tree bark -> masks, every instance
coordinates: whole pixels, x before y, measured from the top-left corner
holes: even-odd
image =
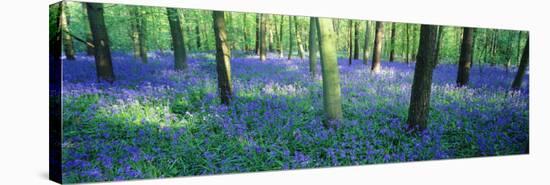
[[[406,24],[406,60],[407,66],[410,62],[410,44],[409,29],[409,24]]]
[[[227,35],[225,29],[224,11],[213,11],[213,18],[214,22],[213,26],[215,34],[216,50],[216,66],[218,78],[218,88],[222,104],[228,105],[230,103],[232,95],[231,69],[230,64],[230,50],[227,44]]]
[[[349,32],[348,49],[348,53],[349,53],[348,57],[348,61],[349,65],[352,65],[353,49],[353,21],[351,20],[349,20],[349,26],[348,24]]]
[[[280,21],[279,36],[279,52],[280,58],[283,58],[284,57],[284,53],[283,48],[284,48],[283,37],[283,33],[284,17],[282,14],[280,17],[281,23]]]
[[[185,70],[187,67],[187,55],[185,46],[184,41],[184,37],[182,31],[180,17],[177,9],[171,8],[167,8],[167,12],[170,28],[174,53],[174,57],[175,69],[178,70]]]
[[[359,29],[360,31],[359,26],[360,26],[358,22],[354,22],[354,34],[355,32],[354,39],[354,59],[358,60],[359,58],[360,49],[359,40]]]
[[[298,24],[297,17],[298,16],[294,16],[294,22],[295,30],[296,40],[298,48],[299,55],[301,60],[305,59],[304,58],[304,53],[305,53],[303,44],[301,38],[301,30]]]
[[[289,16],[289,47],[288,60],[292,60],[291,59],[293,48],[293,44],[292,27],[292,16]]]
[[[437,27],[430,25],[422,25],[421,28],[418,56],[413,79],[410,103],[407,122],[408,124],[408,130],[413,131],[419,131],[424,130],[427,126],[429,113],[433,68],[435,64],[435,55],[434,55],[436,47],[437,31]]]
[[[337,60],[334,30],[331,19],[323,18],[318,18],[317,23],[318,29],[319,45],[321,60],[323,87],[323,99],[326,121],[329,125],[337,124],[342,121],[343,118],[341,101],[339,71]]]
[[[60,34],[62,34],[63,42],[63,47],[66,58],[66,59],[71,60],[75,60],[75,51],[74,49],[72,37],[68,34],[65,32],[69,32],[69,27],[68,12],[68,8],[66,4],[62,2],[61,6],[63,6],[63,7],[60,13],[60,21],[61,29],[64,31]]]
[[[265,61],[266,59],[267,40],[266,29],[266,15],[262,14],[258,14],[259,18],[260,28],[259,37],[260,51],[259,55],[260,61]]]
[[[467,28],[465,27],[461,46],[461,50],[460,54],[458,70],[457,79],[457,85],[460,87],[468,84],[471,65],[472,63],[471,59],[472,59],[473,37],[473,28]]]
[[[381,66],[381,55],[382,47],[384,23],[377,21],[376,23],[375,42],[374,40],[373,56],[371,70],[372,71],[375,73],[376,73],[380,72]]]
[[[317,57],[318,49],[317,30],[318,30],[317,25],[317,18],[313,17],[310,18],[309,41],[309,64],[310,72],[312,77],[315,77],[317,73],[317,62],[318,58]]]
[[[256,32],[255,47],[255,51],[256,55],[259,55],[260,53],[260,23],[261,14],[257,13],[256,16],[256,30],[255,28]]]
[[[115,76],[113,70],[110,48],[110,43],[107,31],[104,20],[103,4],[99,3],[86,3],[88,18],[92,34],[94,48],[95,48],[94,54],[96,66],[96,70],[98,82],[102,81],[106,81],[110,83],[115,82]]]
[[[522,85],[523,78],[526,72],[526,68],[528,67],[529,63],[529,38],[527,38],[521,59],[519,67],[514,80],[512,84],[512,90],[519,90],[521,87],[521,83]]]
[[[370,33],[370,22],[368,21],[366,21],[365,38],[364,50],[364,54],[363,58],[364,60],[364,64],[367,65],[368,63],[369,51]]]
[[[395,55],[395,41],[396,27],[395,23],[392,23],[392,25],[390,37],[390,56],[389,58],[390,62],[393,62],[395,58],[394,59]]]
[[[438,30],[437,43],[436,52],[435,50],[436,55],[435,57],[436,65],[439,64],[440,53],[440,49],[442,44],[442,42],[444,31],[444,26],[439,26]]]

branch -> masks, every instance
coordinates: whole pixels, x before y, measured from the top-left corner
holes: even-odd
[[[63,31],[68,34],[72,37],[76,39],[76,40],[81,42],[85,44],[86,45],[91,46],[89,47],[95,48],[95,47],[92,43],[85,41],[85,40],[78,37],[68,31],[64,30]]]

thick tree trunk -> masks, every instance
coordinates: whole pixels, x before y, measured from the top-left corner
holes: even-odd
[[[460,54],[458,70],[457,79],[457,85],[459,86],[463,86],[468,84],[471,65],[472,63],[471,59],[473,42],[473,28],[467,28],[465,27],[461,46],[461,50]]]
[[[265,61],[266,59],[267,40],[266,29],[266,18],[267,16],[263,14],[259,14],[260,24],[259,37],[260,51],[259,55],[260,61]]]
[[[394,59],[395,55],[395,41],[396,27],[395,23],[392,23],[392,25],[390,37],[390,56],[389,58],[390,62],[393,62],[395,58]]]
[[[354,22],[354,30],[355,28],[354,33],[355,33],[354,38],[354,59],[358,60],[359,58],[360,49],[359,40],[359,26],[360,26],[358,22]]]
[[[231,69],[230,64],[230,50],[227,45],[227,37],[225,29],[224,12],[220,11],[213,11],[213,19],[214,21],[213,26],[215,34],[216,50],[216,65],[218,80],[218,89],[220,94],[221,102],[226,105],[230,103],[232,95]]]
[[[370,22],[368,21],[366,21],[365,38],[364,50],[363,54],[364,64],[366,65],[368,64],[369,52],[370,33]]]
[[[289,41],[288,60],[291,60],[293,48],[293,44],[292,27],[292,16],[289,16]]]
[[[419,131],[423,130],[427,127],[429,112],[433,70],[435,63],[435,56],[437,33],[437,27],[430,25],[422,25],[421,28],[419,48],[418,56],[413,80],[410,103],[407,122],[408,124],[408,129],[412,131]]]
[[[184,42],[184,37],[182,32],[181,23],[179,15],[178,10],[173,8],[167,8],[167,12],[170,28],[174,53],[174,57],[175,69],[178,70],[183,70],[187,68],[187,57],[186,50]]]
[[[322,72],[323,86],[323,102],[327,125],[332,125],[337,124],[342,121],[343,118],[341,101],[339,71],[337,60],[335,40],[335,35],[331,19],[323,18],[318,18],[317,25],[319,29],[318,32],[320,51]]]
[[[68,8],[66,4],[62,3],[63,8],[62,9],[60,13],[60,21],[61,29],[63,30],[62,34],[63,42],[63,47],[66,58],[66,59],[71,60],[75,60],[75,52],[73,44],[72,37],[66,32],[69,32],[69,27],[68,12]]]
[[[309,67],[312,77],[315,77],[317,73],[317,63],[318,57],[317,59],[318,48],[317,29],[318,31],[317,24],[317,18],[311,16],[310,20],[309,39]]]
[[[384,32],[383,34],[384,24],[381,22],[377,21],[376,24],[375,38],[373,52],[373,56],[371,70],[372,71],[375,73],[376,73],[380,72],[381,68],[381,58],[382,44],[383,38]]]
[[[110,83],[115,82],[115,77],[112,64],[109,39],[103,16],[103,4],[97,3],[86,3],[88,18],[92,34],[94,48],[95,48],[94,54],[96,66],[96,71],[98,79],[98,82],[102,81],[106,81]]]
[[[521,87],[521,83],[522,85],[523,78],[526,72],[526,70],[529,64],[529,38],[527,38],[523,52],[518,70],[514,80],[512,84],[512,90],[519,90]]]
[[[294,16],[294,22],[295,30],[296,40],[298,48],[299,55],[301,60],[305,59],[304,58],[304,53],[305,53],[303,44],[301,38],[301,30],[298,24],[297,18],[298,17]]]
[[[437,45],[435,53],[436,56],[435,57],[436,65],[439,64],[440,52],[440,47],[441,49],[442,42],[444,31],[444,26],[439,26],[438,31],[437,41]]]

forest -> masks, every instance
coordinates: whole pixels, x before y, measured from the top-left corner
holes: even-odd
[[[313,17],[92,3],[69,2],[50,5],[50,42],[60,42],[62,49],[58,56],[62,61],[62,177],[64,183],[89,182],[307,168],[523,154],[529,154],[529,33],[525,31]]]

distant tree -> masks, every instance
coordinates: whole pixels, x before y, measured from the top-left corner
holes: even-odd
[[[383,34],[384,25],[383,22],[381,22],[377,21],[376,24],[375,38],[373,52],[373,56],[371,70],[372,71],[375,73],[376,73],[380,72],[381,66],[381,58],[382,44],[384,32]]]
[[[363,54],[364,64],[368,64],[369,51],[370,33],[370,21],[366,21],[365,37],[364,52]]]
[[[348,53],[349,53],[348,57],[348,61],[349,65],[352,65],[353,49],[353,21],[351,20],[349,20],[349,24],[348,29],[349,27],[349,32],[348,49]]]
[[[338,67],[336,51],[335,35],[333,27],[332,20],[327,18],[318,18],[317,20],[319,43],[320,54],[321,58],[321,62],[323,85],[323,101],[325,114],[328,124],[331,125],[335,123],[339,123],[343,119],[340,90],[339,68]]]
[[[134,55],[135,57],[139,57],[143,63],[147,63],[147,59],[146,34],[146,26],[147,28],[146,22],[144,16],[145,16],[141,11],[140,7],[131,7],[129,10],[133,20],[132,19],[131,25],[132,31],[131,36],[133,43],[134,51]]]
[[[436,57],[435,56],[436,65],[439,64],[439,59],[441,54],[440,53],[440,49],[443,42],[444,26],[438,26],[438,32],[437,41],[437,45],[435,53]]]
[[[318,37],[317,30],[318,30],[317,25],[317,18],[313,17],[310,18],[309,38],[309,66],[312,77],[315,77],[317,73],[317,63],[318,57],[317,59],[318,47],[318,42],[317,35]]]
[[[243,35],[243,46],[242,46],[245,51],[248,51],[249,49],[248,42],[247,19],[247,15],[245,12],[243,15],[243,21],[242,19],[243,23],[242,29]]]
[[[86,3],[86,7],[88,15],[88,19],[90,27],[92,34],[93,44],[95,49],[94,54],[96,66],[96,70],[98,82],[101,81],[106,81],[110,83],[115,82],[115,76],[113,71],[111,55],[110,48],[110,43],[105,24],[104,19],[104,15],[103,4],[99,3]]]
[[[437,33],[437,27],[430,25],[422,25],[420,33],[419,51],[413,79],[410,103],[407,122],[408,124],[408,129],[412,131],[418,131],[423,130],[427,127],[429,112],[433,70],[435,63],[435,56]]]
[[[258,14],[260,21],[259,38],[260,50],[259,55],[260,61],[265,61],[266,59],[267,40],[266,31],[266,23],[267,15],[262,14]]]
[[[393,62],[395,58],[394,59],[395,55],[395,39],[396,31],[396,27],[395,23],[392,23],[390,38],[390,56],[389,58],[390,62]]]
[[[279,54],[280,56],[278,57],[282,58],[284,57],[284,53],[283,50],[284,46],[283,39],[283,33],[284,17],[282,14],[280,17],[279,37]]]
[[[523,52],[518,70],[516,75],[512,84],[512,90],[519,90],[521,87],[522,82],[527,68],[529,64],[529,39],[528,37],[524,47]]]
[[[409,64],[410,62],[410,45],[409,28],[409,24],[406,24],[406,53],[405,51],[406,59],[406,63]]]
[[[257,13],[256,16],[256,24],[255,28],[256,27],[255,31],[256,35],[255,40],[255,51],[256,55],[259,55],[260,53],[260,30],[261,14]]]
[[[468,84],[471,65],[472,63],[473,38],[473,28],[469,28],[465,27],[464,29],[462,42],[459,61],[457,80],[457,85],[459,86],[463,86]]]
[[[360,47],[359,46],[359,30],[360,32],[359,25],[360,27],[359,23],[354,21],[354,59],[358,60],[359,58]]]
[[[63,31],[62,35],[63,41],[63,47],[66,58],[66,59],[71,60],[75,60],[75,52],[71,35],[69,33],[69,29],[68,10],[68,6],[64,3],[62,3],[62,9],[60,13],[60,22],[61,28]]]
[[[171,8],[167,8],[167,14],[169,22],[171,35],[172,39],[172,43],[173,47],[175,60],[174,59],[175,65],[175,69],[178,70],[183,70],[187,68],[187,55],[185,46],[184,42],[184,38],[181,26],[180,16],[178,12],[178,9]]]
[[[304,59],[304,52],[305,54],[304,48],[301,37],[301,28],[299,26],[298,19],[297,21],[297,16],[294,16],[294,22],[295,30],[296,40],[298,48],[299,55],[302,60]]]
[[[89,57],[90,56],[94,55],[94,49],[93,44],[89,44],[92,43],[93,43],[92,36],[91,30],[90,32],[89,29],[86,33],[86,53]],[[83,10],[82,13],[85,18],[86,20],[88,16],[86,11],[86,5],[85,3],[81,3],[82,9]]]
[[[197,51],[201,51],[202,47],[201,39],[201,35],[200,26],[198,26],[202,23],[200,23],[200,19],[197,19],[195,26],[195,32],[196,38],[195,36],[196,46]]]
[[[292,60],[291,59],[293,48],[293,43],[292,26],[292,16],[290,16],[288,17],[289,21],[289,47],[288,60]]]
[[[227,36],[225,28],[224,11],[213,11],[213,18],[214,22],[213,26],[215,35],[216,49],[216,65],[218,80],[218,89],[220,94],[221,102],[226,105],[230,103],[232,95],[231,69],[230,64],[230,50],[227,44]]]

